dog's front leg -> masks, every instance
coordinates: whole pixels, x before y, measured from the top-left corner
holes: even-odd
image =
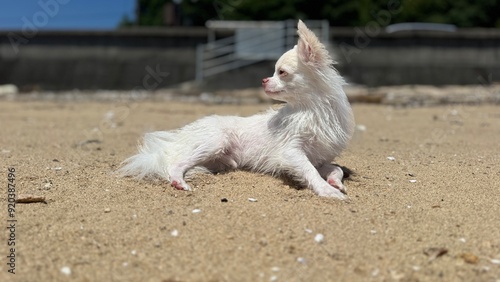
[[[346,197],[338,188],[334,187],[326,181],[323,178],[315,167],[314,167],[305,154],[305,153],[300,150],[293,150],[285,153],[284,156],[286,169],[297,179],[302,182],[308,185],[315,192],[320,196],[328,197],[332,197],[340,199],[346,199]]]
[[[345,186],[343,185],[342,181],[344,174],[343,170],[339,167],[339,166],[328,163],[326,163],[321,166],[318,169],[319,174],[332,186],[339,190],[345,194],[346,194],[347,190]]]

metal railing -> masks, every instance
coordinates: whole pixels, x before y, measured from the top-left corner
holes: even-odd
[[[206,77],[232,70],[264,60],[276,60],[286,51],[292,48],[297,43],[296,28],[296,21],[289,20],[285,21],[262,21],[258,22],[250,21],[209,21],[205,24],[209,29],[209,34],[208,43],[197,46],[196,71],[196,80],[200,82]],[[329,23],[325,20],[320,21],[306,21],[306,25],[319,37],[322,42],[328,45],[329,37]],[[218,40],[215,40],[215,33],[217,29],[228,29],[234,31],[234,36],[229,37]]]

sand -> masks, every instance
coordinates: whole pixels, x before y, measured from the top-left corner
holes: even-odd
[[[143,133],[153,130],[174,129],[208,114],[230,114],[247,116],[266,109],[270,105],[204,105],[199,103],[159,102],[122,102],[2,100],[0,104],[0,153],[2,174],[1,213],[2,225],[8,226],[8,168],[15,168],[15,193],[45,196],[46,203],[16,204],[15,209],[15,230],[3,229],[0,246],[0,281],[399,281],[500,281],[500,108],[496,106],[466,106],[454,105],[425,108],[396,108],[389,106],[354,104],[354,110],[358,127],[349,149],[336,161],[356,173],[345,181],[350,199],[345,201],[317,197],[311,190],[298,188],[288,181],[263,175],[239,171],[218,175],[201,175],[191,181],[194,192],[176,191],[165,183],[150,183],[118,178],[112,174],[121,161],[135,152],[137,143]],[[9,257],[15,253],[15,274],[9,273]],[[11,252],[8,239],[14,234],[15,250]]]

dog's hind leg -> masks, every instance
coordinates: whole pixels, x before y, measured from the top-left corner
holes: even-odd
[[[197,164],[192,162],[188,159],[187,161],[176,163],[171,165],[168,172],[170,179],[169,179],[171,186],[175,188],[175,189],[182,190],[190,191],[192,190],[190,186],[185,182],[184,177],[185,172],[192,167],[196,165]]]
[[[185,182],[184,177],[187,171],[196,166],[200,166],[205,168],[210,171],[215,172],[224,170],[226,168],[234,169],[237,165],[235,161],[228,154],[231,149],[224,138],[216,137],[216,138],[204,140],[204,142],[197,145],[195,149],[175,158],[177,161],[172,161],[169,166],[168,172],[171,185],[178,190],[191,190],[191,187]]]
[[[178,190],[182,190],[191,191],[191,187],[185,182],[184,177],[185,173],[190,169],[204,162],[210,158],[211,151],[209,150],[198,149],[187,155],[183,156],[177,161],[173,161],[169,166],[168,173],[171,186]]]
[[[342,180],[344,175],[343,171],[339,166],[328,163],[326,163],[319,167],[318,171],[323,178],[324,179],[333,187],[334,187],[339,190],[345,194],[346,194],[347,190],[345,186],[343,185]]]

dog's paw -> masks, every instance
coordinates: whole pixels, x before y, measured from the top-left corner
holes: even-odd
[[[331,187],[327,187],[329,188],[322,189],[316,193],[322,197],[327,197],[334,198],[338,199],[343,200],[347,199],[347,196],[342,192],[339,189]]]
[[[337,189],[344,194],[347,194],[347,189],[339,179],[335,177],[329,177],[327,180],[328,183],[333,187]]]
[[[192,190],[190,186],[184,181],[180,180],[172,180],[170,184],[171,184],[171,186],[178,190],[190,191]]]

